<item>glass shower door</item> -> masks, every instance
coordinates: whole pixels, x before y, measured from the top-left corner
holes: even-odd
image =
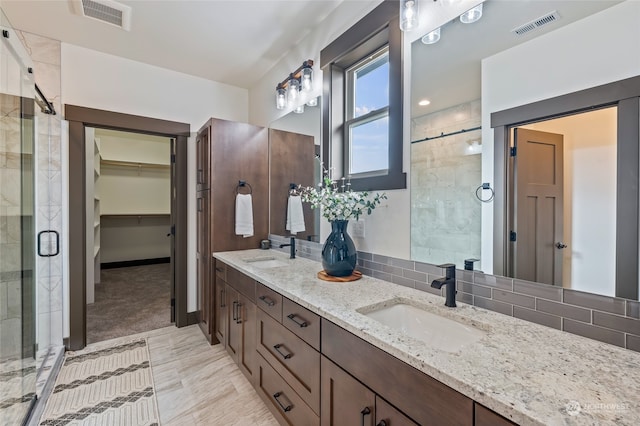
[[[0,17],[2,29],[2,41],[0,45],[0,419],[9,424],[21,424],[28,415],[35,398],[36,376],[35,353],[35,312],[34,259],[35,254],[34,209],[34,82],[25,59],[19,56],[7,40],[10,28],[3,13]]]

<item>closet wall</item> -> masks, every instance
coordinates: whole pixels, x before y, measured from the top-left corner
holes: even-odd
[[[100,199],[100,258],[102,264],[117,262],[164,258],[170,257],[170,239],[167,235],[170,228],[170,191],[171,187],[170,158],[170,138],[100,129],[96,129],[95,136],[99,140],[100,154],[100,176],[96,184],[96,191]]]

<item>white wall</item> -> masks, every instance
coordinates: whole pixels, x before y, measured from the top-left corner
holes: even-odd
[[[191,131],[196,132],[205,121],[211,117],[243,122],[248,121],[248,90],[110,55],[62,42],[61,52],[62,86],[62,103],[187,123],[191,124]],[[187,300],[187,307],[190,312],[196,310],[195,255],[189,257]],[[195,147],[192,138],[188,144],[189,182],[195,180]],[[188,208],[188,226],[189,232],[188,247],[195,246],[195,210]],[[195,205],[195,186],[189,186],[188,206]]]
[[[490,127],[490,113],[604,84],[635,76],[640,74],[640,1],[629,0],[620,4],[520,45],[483,60],[482,65],[483,182],[494,182],[494,160],[493,131]],[[483,205],[482,220],[482,264],[479,268],[490,273],[493,269],[493,204]]]
[[[563,286],[577,290],[611,296],[615,296],[615,281],[610,274],[615,271],[616,253],[616,219],[615,210],[611,207],[616,205],[617,108],[608,108],[582,114],[547,121],[526,126],[527,128],[564,135],[564,241],[568,246],[563,252]]]

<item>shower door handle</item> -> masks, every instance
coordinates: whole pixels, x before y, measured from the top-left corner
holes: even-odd
[[[58,255],[60,251],[60,236],[58,232],[54,230],[45,230],[38,233],[37,240],[37,252],[39,256],[44,257],[53,257]],[[51,238],[46,245],[50,249],[43,253],[43,235],[49,235],[52,234],[55,236],[55,247],[53,251],[51,248]]]

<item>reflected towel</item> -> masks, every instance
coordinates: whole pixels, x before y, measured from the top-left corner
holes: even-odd
[[[241,235],[245,238],[253,236],[254,229],[253,220],[252,198],[251,194],[237,194],[236,199],[236,210],[235,231],[236,235]]]
[[[290,195],[288,199],[287,213],[286,230],[290,231],[291,234],[295,234],[299,232],[305,232],[305,227],[304,216],[301,197],[299,196]]]

